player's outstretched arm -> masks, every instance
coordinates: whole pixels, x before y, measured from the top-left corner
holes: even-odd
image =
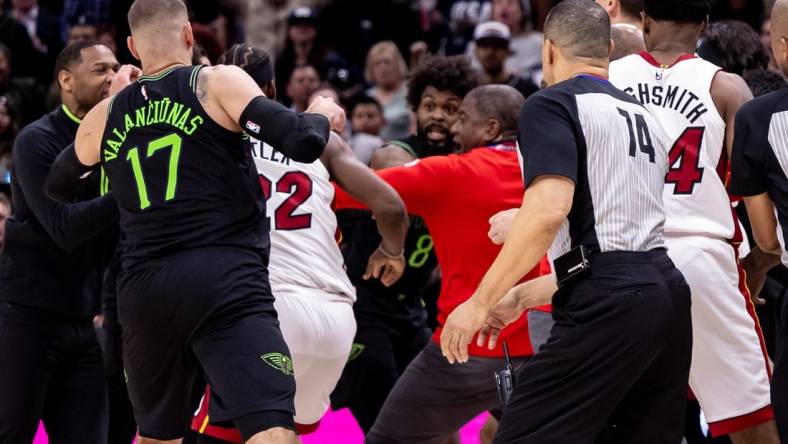
[[[409,222],[404,203],[394,189],[363,164],[357,160],[347,143],[335,133],[331,133],[330,138],[324,153],[321,158],[335,181],[355,199],[367,206],[372,212],[377,222],[378,230],[383,238],[380,246],[371,257],[365,277],[380,278],[383,284],[389,286],[398,280],[404,271],[405,265],[403,250]]]
[[[318,98],[310,106],[306,113],[297,113],[272,100],[266,98],[250,76],[237,66],[219,65],[209,68],[205,68],[199,73],[196,84],[196,93],[207,113],[219,124],[235,131],[245,131],[251,136],[261,140],[275,147],[286,156],[296,161],[308,163],[318,159],[325,148],[331,128],[343,130],[345,121],[344,111],[330,99]]]

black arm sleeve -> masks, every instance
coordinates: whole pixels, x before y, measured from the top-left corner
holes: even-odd
[[[297,113],[272,100],[259,96],[250,102],[240,116],[239,124],[249,135],[266,143],[293,160],[304,163],[310,163],[318,159],[322,154],[328,141],[330,129],[330,124],[327,118],[321,115],[308,113]]]
[[[66,204],[55,202],[47,196],[44,190],[44,184],[51,166],[60,149],[50,135],[35,131],[21,133],[16,142],[13,153],[17,179],[25,201],[35,217],[53,240],[60,248],[69,251],[100,233],[106,227],[117,222],[119,215],[117,203],[111,193],[99,198],[78,203]]]
[[[57,157],[51,167],[47,177],[45,187],[47,195],[53,200],[61,202],[73,202],[76,198],[76,194],[78,190],[81,176],[92,168],[82,164],[77,157],[73,142],[67,146]]]

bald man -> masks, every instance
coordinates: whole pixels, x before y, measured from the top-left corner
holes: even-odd
[[[190,405],[192,388],[200,372],[211,385],[210,422],[233,422],[247,443],[295,443],[293,398],[295,389],[292,360],[280,330],[267,277],[269,246],[265,202],[243,132],[278,148],[286,157],[301,162],[313,162],[324,152],[330,128],[343,129],[345,113],[329,99],[317,98],[306,114],[297,114],[266,98],[252,78],[239,67],[223,65],[212,67],[190,65],[194,40],[185,5],[179,0],[136,0],[127,12],[131,33],[127,43],[132,54],[141,61],[143,76],[111,98],[103,101],[84,117],[73,146],[66,148],[54,164],[48,180],[49,195],[66,197],[89,167],[101,162],[118,203],[123,240],[122,273],[118,285],[118,313],[123,332],[124,365],[141,443],[178,442],[187,429],[190,415],[196,406]]]
[[[621,442],[676,443],[682,440],[691,347],[690,298],[687,283],[666,254],[662,229],[665,218],[661,194],[667,168],[667,141],[653,116],[633,98],[612,86],[607,80],[611,44],[609,17],[599,5],[583,0],[564,0],[552,9],[545,24],[542,58],[547,88],[528,98],[520,114],[518,141],[524,164],[525,196],[502,249],[471,298],[451,312],[441,335],[442,354],[458,366],[467,361],[467,348],[477,331],[486,326],[474,343],[484,346],[488,330],[497,330],[520,316],[500,320],[494,307],[529,268],[535,266],[548,248],[559,287],[553,299],[553,316],[556,322],[549,339],[517,375],[515,390],[506,407],[494,443]]]
[[[602,6],[610,16],[611,24],[611,37],[614,43],[614,50],[610,57],[611,61],[617,60],[631,54],[635,54],[646,49],[643,37],[642,28],[642,23],[640,15],[642,9],[641,0],[596,0],[596,2]]]
[[[620,24],[629,24],[641,30],[642,26],[640,14],[642,10],[642,0],[596,0],[597,3],[603,7],[608,14],[613,25]]]
[[[785,247],[788,230],[788,133],[788,90],[782,90],[759,97],[744,105],[736,116],[735,134],[732,157],[731,192],[743,196],[758,247],[769,254],[766,259],[757,264],[758,271],[749,275],[756,282],[750,289],[756,293],[764,284],[766,271],[781,262],[788,267],[788,252]],[[776,352],[771,391],[777,425],[781,442],[788,442],[788,366],[786,362],[785,347],[781,346]],[[788,74],[788,21],[788,0],[778,0],[775,4],[771,18],[772,47],[775,59],[783,75]],[[781,311],[778,315],[781,337],[777,340],[785,343],[786,327],[786,303],[783,297]]]
[[[630,55],[636,54],[646,50],[645,44],[642,31],[637,27],[628,23],[618,23],[611,26],[611,37],[614,43],[614,50],[610,57],[611,62]]]

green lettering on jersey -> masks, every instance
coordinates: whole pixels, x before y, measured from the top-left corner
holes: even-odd
[[[116,159],[119,155],[120,148],[126,139],[129,132],[134,129],[154,125],[165,124],[181,130],[186,135],[192,135],[205,121],[205,117],[198,115],[191,116],[192,110],[180,103],[174,102],[167,98],[159,100],[149,101],[143,106],[123,115],[123,127],[112,128],[111,135],[105,140],[104,161],[106,162]],[[167,196],[174,196],[174,182],[169,186]],[[180,146],[174,148],[176,164]],[[174,172],[170,170],[170,177],[176,178]],[[134,164],[132,159],[127,159]]]
[[[145,108],[140,108],[135,111],[136,123],[136,127],[141,127],[145,125]]]
[[[199,116],[194,116],[190,121],[190,127],[186,129],[184,129],[184,132],[188,135],[192,135],[199,125],[200,125],[205,121],[202,117],[198,115]]]
[[[160,123],[165,121],[169,107],[171,102],[170,102],[169,98],[164,98],[162,101],[159,111],[159,114],[157,118],[157,122]]]
[[[113,128],[113,132],[118,138],[120,143],[121,143],[126,140],[125,139],[127,134],[126,132],[120,133],[120,132],[117,128]]]
[[[182,114],[178,121],[175,125],[178,128],[183,131],[184,129],[185,124],[191,112],[191,108],[186,108],[185,112]]]
[[[155,124],[156,106],[156,101],[149,101],[148,104],[147,113],[146,126],[149,126]]]
[[[116,159],[117,155],[121,143],[108,138],[106,142],[108,146],[104,151],[104,161],[106,162]]]
[[[125,114],[124,117],[125,128],[125,132],[128,133],[135,126],[129,114]]]
[[[178,118],[184,107],[181,103],[173,102],[172,107],[166,119],[166,123],[170,125],[174,126]]]

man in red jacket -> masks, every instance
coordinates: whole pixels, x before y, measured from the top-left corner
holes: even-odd
[[[368,444],[391,443],[439,443],[479,413],[501,407],[493,374],[504,366],[502,348],[471,347],[469,363],[462,366],[451,366],[441,355],[439,340],[442,325],[449,313],[472,295],[483,274],[501,249],[487,238],[489,218],[503,209],[520,204],[524,191],[516,150],[517,115],[524,102],[522,95],[512,87],[504,85],[487,85],[472,90],[462,102],[459,121],[452,127],[453,138],[461,146],[461,154],[425,158],[402,166],[379,171],[380,176],[396,189],[405,203],[409,213],[421,216],[429,228],[442,272],[442,287],[438,302],[438,327],[431,342],[410,364],[389,395],[374,425],[366,437]],[[502,332],[501,341],[507,341],[515,368],[519,367],[533,354],[525,319],[520,319]],[[338,208],[360,206],[344,193],[337,192]],[[526,278],[536,277],[539,270],[533,270]]]

